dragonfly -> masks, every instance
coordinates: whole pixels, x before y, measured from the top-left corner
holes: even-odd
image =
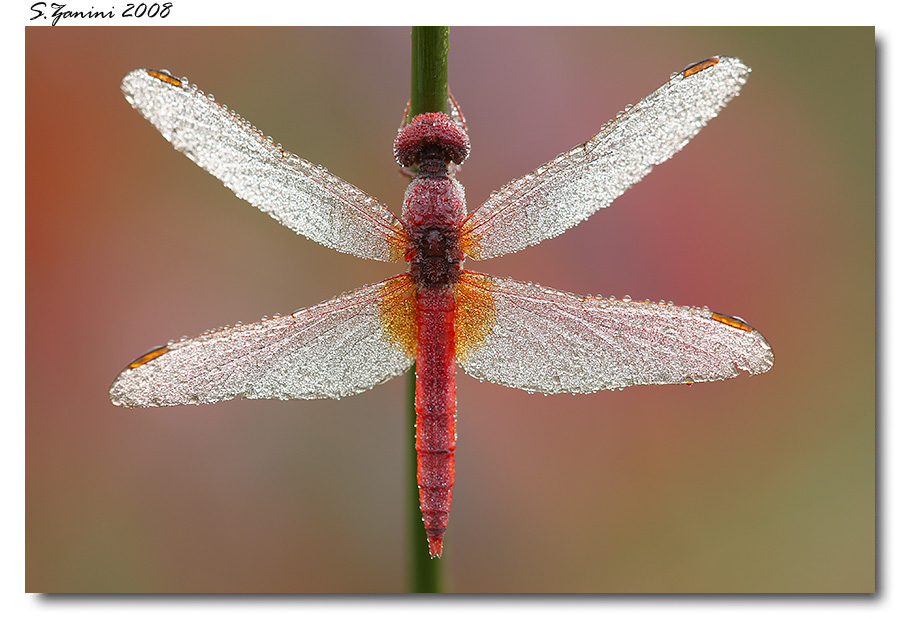
[[[702,308],[635,300],[582,296],[462,268],[465,258],[487,259],[514,252],[556,236],[603,208],[684,146],[740,91],[751,69],[736,57],[718,56],[687,66],[654,92],[604,125],[594,137],[492,193],[485,203],[468,215],[463,187],[454,175],[471,150],[465,119],[449,92],[449,112],[422,113],[401,126],[394,142],[394,158],[411,176],[399,218],[384,204],[321,167],[295,155],[189,81],[164,71],[136,69],[121,82],[126,99],[177,149],[221,181],[237,195],[297,233],[333,249],[367,259],[408,262],[406,272],[292,313],[211,331],[153,348],[126,366],[108,392],[114,404],[132,408],[212,403],[237,398],[302,399],[337,398],[358,394],[415,367],[417,484],[429,555],[440,558],[452,500],[456,442],[456,366],[473,377],[530,392],[587,393],[636,385],[687,384],[766,372],[773,366],[773,351],[762,334],[740,318]]]

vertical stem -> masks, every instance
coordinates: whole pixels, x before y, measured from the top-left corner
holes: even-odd
[[[412,44],[412,60],[410,105],[407,121],[419,114],[429,112],[448,112],[448,71],[449,27],[413,27],[411,36]]]
[[[411,36],[412,44],[411,90],[410,103],[407,121],[419,114],[427,112],[448,111],[447,61],[449,44],[449,27],[413,27]],[[418,593],[437,592],[441,591],[441,559],[431,559],[429,553],[419,505],[419,496],[417,480],[417,455],[413,439],[409,453],[409,500],[408,516],[411,591]],[[415,403],[415,365],[408,379],[408,410],[409,428],[414,428],[416,416]]]

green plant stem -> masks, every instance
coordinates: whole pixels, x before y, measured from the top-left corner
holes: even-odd
[[[447,95],[449,34],[449,27],[413,27],[411,36],[412,47],[411,94],[407,122],[419,114],[429,112],[448,112],[449,108]]]
[[[449,33],[449,27],[413,27],[411,37],[412,45],[411,95],[407,121],[419,114],[427,112],[448,111],[447,65]],[[409,460],[409,479],[408,538],[411,584],[411,591],[418,593],[441,592],[441,559],[431,559],[429,553],[419,505],[419,495],[417,481],[417,454],[413,443]],[[410,428],[415,427],[415,365],[408,378],[408,415]]]

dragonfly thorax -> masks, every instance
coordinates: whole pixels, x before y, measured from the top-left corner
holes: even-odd
[[[407,188],[403,210],[403,219],[409,239],[409,249],[405,258],[410,262],[410,274],[420,287],[431,287],[455,284],[459,276],[464,255],[459,242],[460,229],[467,215],[463,186],[448,174],[445,169],[443,176],[418,175]]]
[[[413,248],[408,256],[410,260],[410,274],[420,288],[431,288],[456,284],[461,272],[464,255],[460,249],[456,232],[442,227],[435,227],[421,230],[412,239]]]

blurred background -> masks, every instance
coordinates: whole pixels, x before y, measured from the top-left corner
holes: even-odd
[[[467,267],[581,294],[670,300],[743,317],[766,336],[775,351],[775,367],[765,375],[694,386],[644,387],[580,396],[536,396],[459,376],[457,482],[443,560],[449,590],[461,592],[866,592],[875,589],[876,384],[875,308],[876,290],[875,40],[873,28],[666,29],[453,28],[450,37],[450,85],[467,118],[473,153],[459,173],[472,211],[494,189],[590,137],[620,110],[647,95],[688,64],[716,54],[738,55],[754,69],[745,90],[687,148],[593,218],[559,237],[513,255]],[[342,401],[243,401],[156,410],[122,410],[108,402],[108,385],[125,364],[154,345],[223,325],[293,311],[396,273],[405,266],[359,260],[304,240],[240,200],[169,145],[122,97],[118,82],[133,67],[163,68],[187,77],[301,157],[321,164],[399,211],[405,184],[390,151],[409,92],[409,29],[83,28],[26,30],[26,323],[27,590],[49,592],[398,592],[406,590],[406,465],[414,434],[404,414],[405,377]]]

